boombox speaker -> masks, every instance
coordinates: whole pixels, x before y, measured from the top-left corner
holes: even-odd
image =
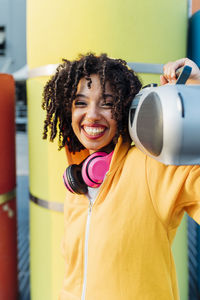
[[[174,85],[166,85],[158,87],[147,87],[143,89],[136,96],[132,102],[129,113],[129,133],[136,146],[148,155],[167,165],[189,165],[200,164],[200,85],[189,85],[178,84]]]

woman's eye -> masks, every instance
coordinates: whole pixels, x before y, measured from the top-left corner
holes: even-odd
[[[74,105],[77,106],[85,106],[86,104],[86,102],[84,101],[79,100],[75,100]]]
[[[105,102],[104,104],[103,102],[103,106],[107,108],[109,108],[113,107],[113,102]]]

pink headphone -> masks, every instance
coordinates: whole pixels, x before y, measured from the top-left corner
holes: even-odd
[[[100,186],[104,179],[105,175],[109,168],[111,159],[112,159],[113,151],[111,153],[101,152],[96,152],[92,154],[88,157],[79,165],[73,164],[68,167],[64,173],[63,177],[64,183],[66,187],[70,192],[80,194],[87,194],[87,186],[95,188]]]

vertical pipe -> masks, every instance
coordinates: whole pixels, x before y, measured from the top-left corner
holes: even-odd
[[[146,1],[128,0],[124,1],[116,0],[81,0],[77,1],[61,0],[57,1],[51,0],[46,1],[34,0],[28,0],[27,5],[27,58],[29,69],[32,69],[50,64],[60,63],[62,58],[73,59],[80,53],[85,53],[91,51],[97,54],[106,53],[112,57],[124,59],[128,62],[138,62],[163,64],[169,61],[177,59],[186,55],[187,7],[187,0],[172,0],[164,1],[156,0]],[[52,144],[42,140],[42,131],[44,114],[41,110],[42,89],[48,78],[43,78],[39,75],[28,80],[28,113],[29,127],[30,191],[32,195],[48,202],[63,202],[65,198],[65,191],[62,185],[62,175],[66,160],[63,151],[58,152],[56,143]],[[31,290],[32,300],[55,299],[62,284],[63,268],[64,263],[60,254],[60,237],[63,232],[63,215],[55,211],[46,209],[37,204],[31,202],[30,212],[31,222]],[[180,251],[183,255],[180,263],[177,258],[179,283],[182,300],[186,299],[187,289],[185,282],[187,278],[187,246],[185,241],[186,231],[183,225],[181,237],[175,245],[175,257],[180,258]],[[139,74],[145,84],[151,82],[159,82],[159,76],[150,74]]]
[[[17,300],[18,287],[17,286],[17,241],[16,218],[16,202],[15,195],[16,179],[15,156],[15,99],[14,95],[15,95],[14,81],[12,75],[0,74],[0,300]]]

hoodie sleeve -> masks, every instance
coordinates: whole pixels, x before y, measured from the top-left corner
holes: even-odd
[[[164,225],[170,228],[174,228],[178,226],[183,216],[185,211],[198,223],[200,223],[200,166],[167,166],[147,156],[146,165],[146,171],[147,183],[149,188],[149,192],[154,206],[157,213],[160,219]]]

